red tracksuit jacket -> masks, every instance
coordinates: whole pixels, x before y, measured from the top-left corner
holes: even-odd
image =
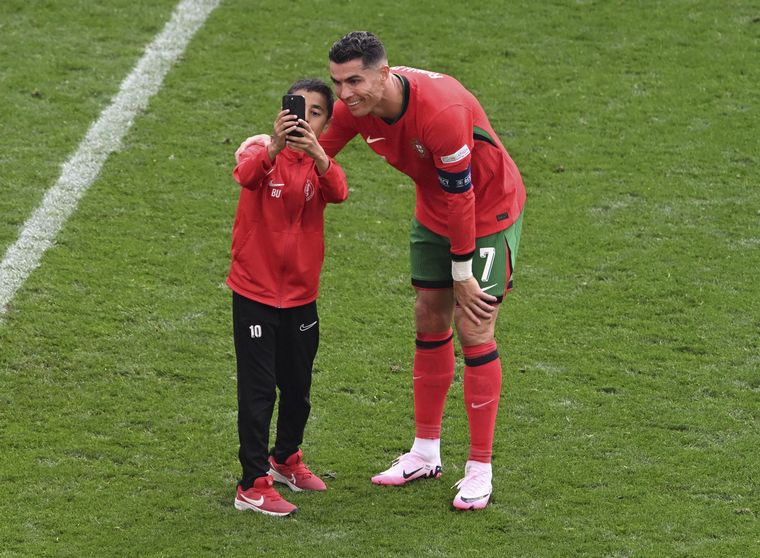
[[[288,308],[307,304],[317,299],[320,274],[324,256],[324,210],[327,203],[340,203],[348,197],[348,191],[345,173],[333,159],[324,175],[318,174],[314,160],[307,155],[284,148],[271,163],[265,145],[255,144],[250,146],[240,155],[238,163],[233,172],[234,179],[242,186],[233,229],[231,266],[227,281],[229,287],[242,296],[278,308]]]

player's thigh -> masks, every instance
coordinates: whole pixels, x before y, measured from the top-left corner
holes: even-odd
[[[435,233],[413,218],[410,234],[410,261],[412,284],[419,289],[441,289],[452,288],[450,244],[448,238]]]
[[[412,223],[410,238],[410,260],[412,283],[417,293],[415,304],[415,319],[417,331],[429,333],[445,331],[450,327],[453,317],[454,300],[452,288],[450,246],[448,239],[429,230],[414,219]]]
[[[494,234],[476,239],[476,247],[473,259],[473,273],[483,291],[496,297],[498,302],[502,301],[504,293],[508,290],[512,266],[510,262],[509,251],[505,231],[500,231]]]

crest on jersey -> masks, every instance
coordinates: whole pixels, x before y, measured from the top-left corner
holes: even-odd
[[[413,139],[412,141],[412,145],[417,152],[420,158],[425,158],[428,154],[427,150],[421,142],[417,139]]]
[[[315,189],[311,181],[307,179],[307,180],[304,186],[304,191],[305,199],[308,203],[313,197],[315,192]]]

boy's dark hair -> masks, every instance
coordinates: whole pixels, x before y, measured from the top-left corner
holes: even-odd
[[[370,67],[387,58],[386,52],[383,44],[377,36],[370,32],[364,31],[355,31],[349,33],[334,43],[329,52],[329,60],[335,63],[340,64],[359,58],[363,59],[362,60],[363,67]]]
[[[332,89],[322,80],[315,78],[308,78],[299,80],[292,84],[286,93],[291,94],[299,90],[304,90],[308,92],[314,92],[322,94],[325,98],[326,103],[327,117],[328,121],[331,118],[333,110],[334,100]]]

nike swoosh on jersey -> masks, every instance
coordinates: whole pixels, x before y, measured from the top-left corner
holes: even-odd
[[[486,287],[483,287],[481,290],[485,292],[486,291],[496,286],[497,286],[497,284],[493,284]]]
[[[474,409],[478,409],[483,407],[493,402],[494,400],[495,399],[491,399],[483,403],[477,404],[473,402],[472,404],[471,402],[471,407]]]
[[[366,143],[369,144],[376,143],[374,142],[385,140],[385,138],[383,137],[378,137],[374,138],[370,136],[369,135],[366,139]]]
[[[318,323],[319,322],[315,321],[312,323],[307,325],[301,324],[299,328],[301,330],[300,331],[304,332],[310,329]]]

